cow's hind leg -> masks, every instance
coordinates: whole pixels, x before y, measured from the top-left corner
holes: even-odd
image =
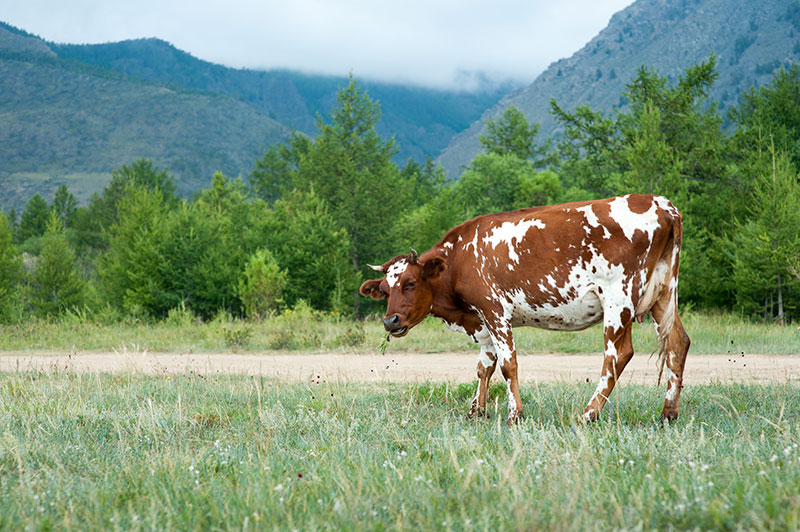
[[[678,417],[678,407],[686,358],[691,342],[689,337],[682,325],[675,308],[671,308],[659,301],[651,310],[659,336],[662,340],[662,354],[665,358],[664,363],[666,367],[664,372],[667,380],[667,390],[661,418],[673,421]]]
[[[631,337],[632,323],[630,312],[625,312],[621,327],[609,326],[607,322],[604,331],[605,346],[603,367],[598,385],[587,406],[582,416],[585,421],[594,421],[598,419],[600,413],[612,391],[618,378],[633,355],[633,349]]]
[[[466,419],[472,419],[476,417],[484,417],[486,414],[486,404],[488,388],[488,384],[495,370],[497,359],[493,346],[490,342],[489,344],[481,345],[481,353],[477,365],[478,387]]]

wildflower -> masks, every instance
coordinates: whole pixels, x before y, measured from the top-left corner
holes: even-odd
[[[275,491],[281,491],[283,490],[283,486],[282,484],[278,484],[272,489]]]
[[[778,456],[776,455],[772,455],[770,459],[770,462],[773,463],[778,459]]]

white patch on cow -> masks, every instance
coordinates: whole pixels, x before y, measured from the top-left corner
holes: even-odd
[[[488,369],[494,365],[496,361],[496,356],[493,347],[490,343],[481,345],[478,361],[483,367]]]
[[[611,374],[609,373],[604,373],[601,377],[599,381],[595,391],[590,400],[588,404],[592,404],[596,400],[598,396],[602,396],[607,399],[606,391],[608,387]]]
[[[616,361],[618,357],[618,353],[615,346],[611,339],[607,339],[607,344],[605,350],[605,356],[613,358]]]
[[[405,258],[401,260],[396,262],[390,266],[386,273],[386,280],[388,285],[390,289],[394,287],[397,283],[400,277],[406,270],[409,264]]]
[[[508,402],[508,412],[509,416],[513,416],[517,411],[517,405],[513,394],[511,388],[511,380],[506,381],[507,386]]]
[[[583,207],[577,208],[576,207],[576,211],[582,212],[586,218],[586,222],[593,228],[598,227],[602,227],[604,234],[605,239],[611,238],[611,234],[608,229],[600,223],[598,218],[596,214],[594,213],[591,205],[587,205]],[[584,226],[584,229],[587,235],[592,231],[588,227]]]
[[[494,249],[501,243],[505,243],[508,248],[509,259],[516,263],[519,263],[519,256],[515,248],[517,244],[521,243],[529,229],[533,227],[544,229],[545,225],[541,220],[535,218],[528,220],[522,220],[516,223],[510,222],[505,222],[498,227],[492,227],[491,233],[483,237],[482,242],[486,244],[491,244]]]
[[[455,245],[451,242],[445,242],[443,245],[444,248],[448,249],[452,249],[454,246]]]
[[[442,320],[442,321],[447,328],[452,331],[467,334],[467,331],[461,326],[455,323],[448,322],[447,320],[443,319]]]
[[[591,205],[587,205],[582,207],[576,208],[575,210],[583,213],[585,217],[588,224],[592,227],[599,227],[599,219],[593,211]]]
[[[616,198],[610,202],[610,217],[619,225],[627,239],[632,241],[635,231],[639,230],[644,232],[647,236],[649,241],[652,241],[652,237],[655,230],[659,228],[658,213],[658,206],[656,202],[652,203],[650,208],[645,213],[635,213],[630,210],[628,203],[628,196]]]
[[[649,311],[660,296],[666,282],[666,277],[669,270],[669,265],[664,261],[659,261],[651,274],[650,280],[644,288],[644,293],[642,294],[636,307],[636,315],[641,315]],[[641,274],[646,274],[646,270],[642,270]]]
[[[465,245],[465,249],[466,249],[471,245],[473,248],[474,255],[477,260],[479,257],[478,246],[477,248],[478,240],[478,231],[476,226],[475,234],[472,241],[468,243]]]
[[[679,380],[676,374],[668,367],[664,369],[666,369],[668,385],[666,395],[666,400],[669,402],[674,402],[677,397],[677,395],[679,388]]]

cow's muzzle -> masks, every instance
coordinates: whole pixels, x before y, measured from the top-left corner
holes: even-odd
[[[399,314],[394,315],[383,319],[383,321],[385,330],[394,336],[401,336],[407,332],[408,328],[407,326],[401,324],[401,320]]]

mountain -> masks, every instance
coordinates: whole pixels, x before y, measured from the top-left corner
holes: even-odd
[[[216,94],[199,94],[126,79],[121,75],[60,57],[40,39],[3,25],[0,30],[0,207],[20,206],[36,191],[49,198],[60,183],[66,183],[79,199],[85,201],[91,193],[104,187],[113,169],[141,157],[149,158],[175,175],[177,188],[184,194],[208,184],[214,171],[219,170],[233,176],[249,171],[254,161],[271,144],[287,138],[290,129],[231,96]]]
[[[752,86],[761,86],[771,81],[773,70],[800,59],[800,2],[792,0],[638,0],[627,8],[615,14],[606,28],[574,55],[551,64],[530,86],[510,94],[488,110],[465,131],[454,137],[438,159],[451,177],[456,177],[480,150],[479,135],[485,132],[486,119],[499,117],[510,104],[524,112],[530,123],[539,122],[541,126],[537,140],[541,141],[549,136],[559,137],[561,132],[549,112],[551,98],[555,98],[562,108],[570,110],[586,102],[594,109],[611,112],[624,106],[625,102],[621,95],[641,64],[650,67],[676,81],[686,68],[716,53],[719,77],[710,95],[723,109],[736,104],[741,93]]]
[[[349,83],[346,77],[312,75],[283,70],[269,70],[233,69],[198,59],[160,39],[151,38],[92,45],[50,44],[50,48],[60,57],[87,63],[134,78],[189,90],[228,94],[250,105],[258,111],[294,129],[312,136],[318,132],[314,122],[318,114],[326,116],[335,102],[337,90]],[[402,165],[409,157],[421,162],[426,156],[435,157],[445,148],[454,134],[466,128],[488,108],[516,86],[506,84],[488,84],[480,91],[452,91],[359,80],[362,86],[381,106],[382,118],[377,127],[378,133],[386,139],[394,135],[398,151],[395,161]]]
[[[337,90],[348,83],[347,77],[316,76],[287,71],[261,71],[230,68],[203,61],[159,39],[142,39],[96,45],[55,44],[4,23],[0,24],[0,208],[21,207],[35,191],[50,199],[58,186],[65,182],[81,202],[105,185],[113,169],[145,156],[174,175],[178,191],[185,195],[207,184],[216,169],[233,176],[248,174],[269,145],[286,139],[292,129],[314,136],[316,114],[327,115],[336,99]],[[438,155],[454,134],[467,127],[509,90],[509,86],[491,85],[477,92],[448,91],[365,81],[360,84],[380,103],[383,115],[377,131],[385,137],[395,136],[398,153],[394,160],[402,165],[410,157],[420,161]]]

